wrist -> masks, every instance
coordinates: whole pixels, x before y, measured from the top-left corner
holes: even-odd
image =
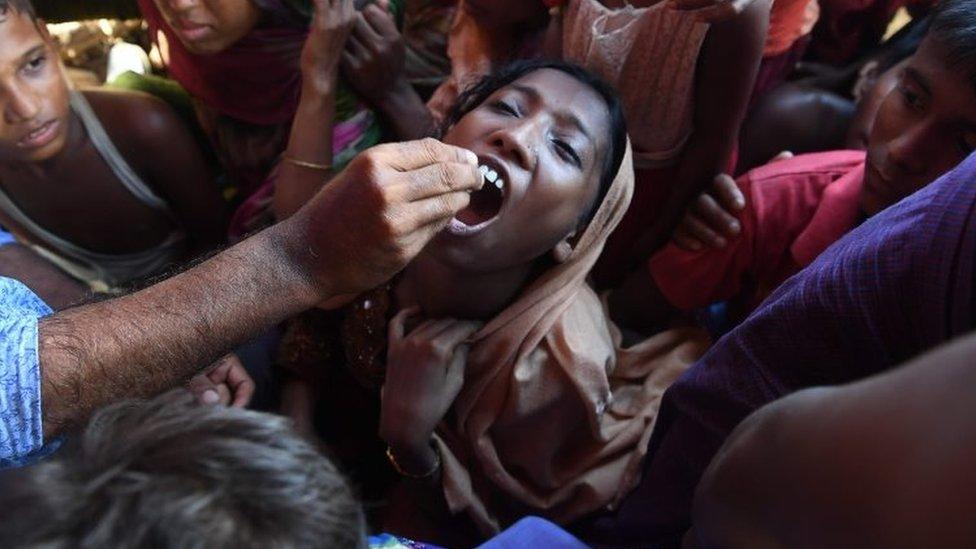
[[[287,286],[293,292],[298,300],[309,309],[321,302],[335,297],[336,293],[329,276],[321,272],[322,259],[315,252],[310,241],[309,223],[306,219],[306,215],[301,210],[290,217],[261,233],[268,241],[268,246],[273,249],[280,259],[280,264],[286,271]]]
[[[407,477],[418,478],[428,477],[437,472],[441,464],[439,455],[432,442],[429,438],[424,444],[403,446],[390,444],[387,453],[389,460],[398,473]]]
[[[393,85],[378,95],[375,101],[377,107],[384,111],[392,111],[399,110],[399,107],[409,102],[416,93],[407,79],[401,75]]]
[[[303,77],[301,91],[301,104],[314,103],[316,100],[323,101],[327,99],[332,99],[336,92],[338,72],[337,70],[328,71],[324,74],[318,71],[312,71],[311,74],[307,71],[302,72],[307,75]]]

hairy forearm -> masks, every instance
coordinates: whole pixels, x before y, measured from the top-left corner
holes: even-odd
[[[299,161],[326,166],[332,166],[332,138],[335,114],[335,86],[331,84],[303,87],[301,101],[294,120],[285,155]],[[321,170],[284,161],[279,168],[275,190],[273,208],[277,219],[285,219],[302,207],[322,186],[333,174],[332,170]]]
[[[90,291],[82,284],[73,279],[49,262],[21,244],[8,244],[0,248],[0,276],[16,279],[27,286],[54,310],[59,310],[76,303],[82,302],[88,298]]]
[[[38,327],[45,436],[51,436],[84,420],[95,409],[122,398],[150,396],[180,384],[238,344],[321,300],[324,292],[298,266],[289,225],[282,224],[265,231],[187,271],[161,283],[125,297],[72,309],[43,319]]]
[[[410,84],[405,79],[388,94],[376,106],[382,113],[386,121],[400,140],[413,140],[431,136],[434,134],[436,124],[433,115]]]

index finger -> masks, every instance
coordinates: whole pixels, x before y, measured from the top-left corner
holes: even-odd
[[[464,191],[472,191],[481,188],[484,178],[483,174],[474,166],[469,164],[449,163],[442,163],[411,171],[408,175],[407,182],[390,189],[395,196],[405,201],[411,202],[455,192]]]
[[[386,36],[398,33],[392,14],[386,9],[380,7],[376,4],[372,4],[363,11],[364,16],[374,31],[381,36]]]
[[[368,16],[369,10],[375,6],[372,5],[367,7],[365,11],[356,13],[353,33],[361,38],[365,43],[374,45],[380,41],[382,37],[376,30]]]
[[[410,307],[402,310],[390,320],[388,331],[388,337],[390,342],[396,342],[402,340],[405,334],[405,324],[408,319],[420,310],[416,307]]]
[[[231,368],[228,374],[226,383],[233,391],[233,397],[232,406],[242,408],[246,406],[250,401],[255,391],[255,383],[242,364],[239,361],[238,364]]]
[[[741,211],[745,206],[745,197],[733,178],[726,174],[720,174],[714,179],[713,188],[716,198],[721,206],[731,211]]]
[[[410,171],[441,163],[462,163],[477,166],[478,162],[477,156],[469,150],[445,144],[433,138],[425,139],[407,142],[380,145],[376,147],[376,152],[387,166],[399,171]]]
[[[437,335],[435,339],[443,342],[448,346],[452,348],[456,347],[461,344],[481,328],[481,323],[470,321],[455,321],[452,325]]]

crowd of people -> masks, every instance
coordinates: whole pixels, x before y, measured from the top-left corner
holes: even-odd
[[[128,0],[87,7],[34,0],[0,0],[0,532],[2,547],[628,547],[967,546],[976,543],[967,467],[974,452],[968,392],[976,312],[976,0]],[[127,73],[99,87],[78,87],[67,75],[45,20],[138,13],[164,66],[158,74]]]

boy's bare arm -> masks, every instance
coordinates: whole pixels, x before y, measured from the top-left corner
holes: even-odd
[[[712,183],[715,176],[727,170],[755,81],[767,31],[771,0],[755,0],[743,13],[729,20],[713,25],[709,30],[699,58],[695,88],[695,132],[682,154],[674,187],[662,211],[662,215],[642,238],[637,247],[635,261],[643,261],[668,240],[689,204]]]
[[[17,243],[0,246],[0,276],[18,280],[27,286],[54,310],[59,310],[87,299],[91,295],[88,289],[27,247]]]

